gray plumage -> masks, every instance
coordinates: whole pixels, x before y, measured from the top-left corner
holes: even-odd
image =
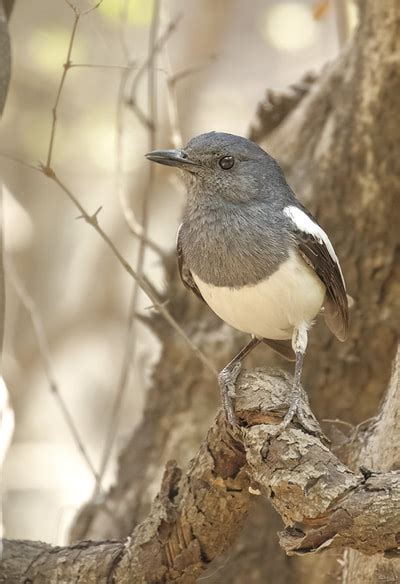
[[[192,139],[184,150],[191,160],[198,160],[204,167],[192,174],[184,173],[184,180],[187,186],[187,203],[179,236],[186,264],[204,281],[217,286],[238,287],[255,284],[272,274],[288,256],[289,248],[295,245],[289,225],[282,212],[284,207],[292,202],[294,196],[288,186],[276,161],[255,144],[243,138],[226,134],[212,132]],[[228,172],[218,169],[217,162],[223,155],[235,157],[235,166]],[[278,199],[274,194],[277,190],[282,194]]]
[[[272,275],[287,258],[291,249],[298,249],[308,264],[315,270],[327,289],[324,307],[324,316],[329,327],[340,340],[345,340],[348,327],[348,305],[344,282],[339,267],[332,259],[325,245],[310,234],[296,229],[291,221],[282,211],[288,206],[293,205],[299,208],[317,225],[315,220],[306,208],[302,206],[287,183],[279,164],[268,154],[256,144],[242,137],[224,133],[209,132],[194,138],[188,143],[184,151],[190,160],[199,162],[202,166],[191,172],[182,172],[187,188],[187,202],[178,238],[180,260],[189,279],[191,270],[204,281],[215,286],[226,286],[234,288],[255,284]],[[233,156],[236,162],[230,171],[219,170],[217,162],[224,156]],[[196,295],[201,296],[197,288]]]
[[[210,306],[221,318],[238,329],[253,335],[253,339],[219,375],[224,406],[231,424],[235,419],[232,397],[241,359],[262,339],[286,358],[296,357],[295,377],[292,402],[282,427],[286,427],[296,413],[305,428],[308,422],[302,416],[300,404],[300,378],[304,353],[307,345],[307,331],[323,306],[326,323],[340,341],[346,338],[348,326],[348,306],[345,285],[339,262],[329,238],[313,217],[300,203],[287,183],[278,163],[256,144],[244,138],[224,133],[211,132],[192,139],[183,150],[156,151],[146,155],[150,160],[183,169],[182,175],[187,188],[187,202],[177,240],[178,264],[183,283]]]

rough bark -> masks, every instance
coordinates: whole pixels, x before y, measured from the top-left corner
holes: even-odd
[[[167,465],[160,490],[147,517],[125,541],[81,542],[70,547],[56,548],[43,544],[21,541],[6,541],[1,566],[2,581],[12,584],[18,582],[93,582],[136,583],[165,582],[194,583],[210,562],[230,546],[242,526],[256,493],[267,496],[284,521],[286,528],[281,534],[280,543],[287,553],[305,554],[323,550],[351,548],[366,554],[400,554],[400,472],[356,473],[344,465],[320,439],[293,425],[283,433],[276,435],[276,426],[281,421],[289,402],[292,381],[286,374],[255,369],[243,372],[239,379],[237,407],[241,428],[233,433],[226,425],[224,417],[220,412],[186,473],[182,473],[174,461]],[[391,386],[386,405],[399,393],[396,378],[396,391]],[[313,417],[309,407],[305,402],[306,416]],[[379,419],[384,419],[387,411],[385,405]]]
[[[358,421],[369,417],[376,407],[387,383],[400,327],[399,294],[399,237],[397,228],[400,218],[400,208],[397,203],[400,184],[400,167],[396,146],[400,137],[400,128],[392,122],[399,105],[400,75],[396,60],[400,27],[400,10],[397,2],[386,0],[380,3],[365,1],[362,5],[360,25],[352,43],[332,66],[327,67],[320,79],[288,118],[260,142],[276,155],[286,169],[290,181],[298,195],[315,213],[332,238],[339,254],[348,285],[349,293],[356,299],[351,318],[350,339],[344,344],[337,344],[323,327],[317,329],[312,336],[311,352],[318,355],[318,368],[312,358],[307,359],[305,381],[311,396],[318,392],[318,413],[325,417],[337,416]]]
[[[398,437],[400,433],[400,346],[393,366],[391,381],[382,406],[379,415],[361,436],[363,447],[354,464],[366,469],[374,469],[377,477],[383,476],[381,473],[400,469],[400,450],[399,441],[395,439],[388,440],[388,437]],[[343,584],[350,584],[356,581],[376,582],[387,581],[400,581],[400,560],[390,562],[382,556],[377,555],[367,558],[353,550],[345,551],[343,573]],[[391,505],[390,498],[387,504]]]

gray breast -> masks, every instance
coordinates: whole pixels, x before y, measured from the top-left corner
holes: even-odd
[[[185,213],[180,234],[184,260],[188,268],[208,284],[238,288],[245,285],[254,285],[274,273],[282,262],[288,258],[290,248],[293,246],[293,240],[285,224],[284,219],[280,220],[280,214],[265,206],[255,205],[211,205],[207,203],[188,207]]]

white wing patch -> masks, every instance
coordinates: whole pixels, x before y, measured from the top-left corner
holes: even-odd
[[[344,287],[346,290],[346,287],[342,271],[336,254],[328,236],[322,228],[315,222],[303,211],[299,208],[295,206],[288,206],[283,209],[284,214],[292,220],[298,230],[304,233],[315,237],[320,244],[324,244],[333,260],[337,265],[339,269]]]

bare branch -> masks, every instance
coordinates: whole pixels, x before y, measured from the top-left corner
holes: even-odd
[[[134,279],[138,279],[141,288],[152,302],[154,307],[172,327],[185,342],[189,347],[193,353],[214,375],[219,374],[213,364],[206,356],[191,340],[167,309],[165,302],[160,302],[156,291],[148,279],[144,277],[139,279],[135,271],[118,250],[109,237],[99,225],[95,216],[88,214],[76,197],[56,175],[52,169],[49,169],[44,165],[35,166],[0,152],[0,156],[3,156],[43,174],[55,182],[60,188],[64,192],[79,211],[83,219],[93,227],[110,249],[127,273]]]
[[[202,71],[212,62],[216,60],[217,56],[215,55],[210,55],[206,60],[202,62],[192,66],[184,68],[178,71],[172,75],[167,79],[167,83],[171,88],[175,88],[178,83],[184,79]]]
[[[86,15],[95,10],[102,4],[103,0],[99,0],[95,5],[85,10],[80,11],[74,3],[70,0],[65,0],[66,4],[73,10],[74,14],[78,17]]]
[[[50,170],[51,166],[57,122],[57,112],[67,73],[71,66],[71,56],[78,24],[81,16],[85,16],[98,8],[103,1],[104,0],[99,0],[94,6],[83,11],[79,11],[75,5],[69,0],[64,0],[74,12],[74,22],[72,28],[67,51],[67,56],[63,66],[63,70],[52,111],[52,123],[46,163],[46,167]]]
[[[43,323],[33,299],[29,294],[16,272],[12,262],[9,256],[5,256],[4,261],[7,276],[17,295],[22,305],[27,312],[30,318],[37,343],[37,347],[41,358],[43,367],[50,391],[54,397],[78,449],[82,455],[95,480],[99,482],[100,478],[86,449],[67,406],[62,396],[53,371],[54,369],[49,344]]]
[[[399,344],[393,364],[390,382],[378,415],[372,421],[369,427],[365,429],[361,437],[362,448],[358,450],[358,456],[354,456],[357,450],[353,448],[351,461],[353,465],[362,468],[365,476],[380,477],[379,471],[389,471],[400,467],[400,449],[397,438],[400,432],[400,346]],[[347,550],[344,559],[344,583],[351,584],[356,578],[363,582],[372,577],[377,581],[383,579],[382,575],[385,571],[387,562],[382,556],[376,555],[366,558],[355,550]],[[393,572],[395,576],[393,581],[397,581],[400,575],[398,566],[393,565]],[[400,526],[399,518],[394,509],[394,518]],[[391,490],[386,490],[390,498],[392,497]],[[368,469],[372,469],[379,472],[375,473]],[[385,489],[389,488],[385,485]]]
[[[38,170],[37,165],[28,162],[10,153],[0,151],[0,157],[10,160],[25,167],[36,171]]]
[[[72,581],[71,576],[79,572],[80,578],[88,582],[106,582],[105,574],[117,584],[128,582],[178,582],[193,583],[212,561],[231,545],[241,528],[255,496],[260,492],[266,495],[280,514],[287,527],[280,535],[281,544],[288,554],[303,554],[330,549],[340,550],[348,546],[365,554],[382,553],[390,555],[399,551],[398,535],[400,510],[400,472],[356,474],[348,468],[316,437],[293,425],[277,436],[276,425],[280,423],[290,401],[291,379],[285,374],[257,369],[243,372],[238,381],[237,411],[242,427],[233,434],[227,427],[221,411],[185,475],[173,461],[167,464],[159,493],[154,502],[149,515],[124,542],[83,542],[69,548],[52,549],[48,545],[25,542],[5,542],[2,572],[13,582],[24,570],[24,577],[34,581],[38,574],[47,582],[56,576],[63,581]],[[308,416],[313,416],[306,401],[304,407]]]
[[[136,99],[137,89],[140,81],[142,77],[148,69],[157,54],[159,54],[172,34],[176,29],[182,17],[182,14],[179,14],[167,27],[164,33],[159,38],[154,45],[152,52],[148,55],[141,68],[136,75],[133,80],[130,93],[130,97],[127,101],[127,105],[133,109],[133,106],[136,105]]]
[[[52,110],[52,123],[46,163],[46,167],[50,170],[51,165],[57,122],[57,112],[60,99],[67,73],[71,63],[71,55],[77,28],[79,22],[80,16],[75,7],[67,0],[65,0],[70,7],[74,10],[75,16],[68,47],[66,60],[63,66],[63,71]]]
[[[121,370],[106,437],[100,468],[100,477],[104,476],[112,450],[120,417],[121,409],[130,378],[130,372],[134,362],[137,337],[135,325],[140,288],[137,280],[135,280],[132,292],[127,329],[127,337]],[[149,150],[154,150],[156,146],[157,108],[157,96],[156,79],[154,67],[155,54],[154,49],[157,39],[159,25],[161,0],[156,0],[154,5],[152,23],[150,29],[148,51],[150,55],[148,71],[148,115],[151,122],[151,128],[149,132]],[[150,165],[148,179],[142,200],[141,218],[143,238],[139,241],[139,247],[137,265],[137,273],[139,277],[143,278],[144,265],[146,248],[145,243],[148,234],[149,212],[149,205],[154,183],[155,173],[154,165]]]
[[[212,372],[217,376],[217,371],[211,362],[196,346],[169,312],[163,303],[159,301],[156,292],[147,279],[139,276],[129,263],[118,250],[112,241],[99,225],[96,214],[90,215],[84,208],[72,192],[57,176],[53,170],[41,165],[36,169],[41,172],[56,183],[67,196],[79,211],[85,221],[93,227],[110,249],[119,262],[128,274],[134,279],[138,281],[142,289],[151,301],[158,311],[165,319],[185,341],[197,358]]]

